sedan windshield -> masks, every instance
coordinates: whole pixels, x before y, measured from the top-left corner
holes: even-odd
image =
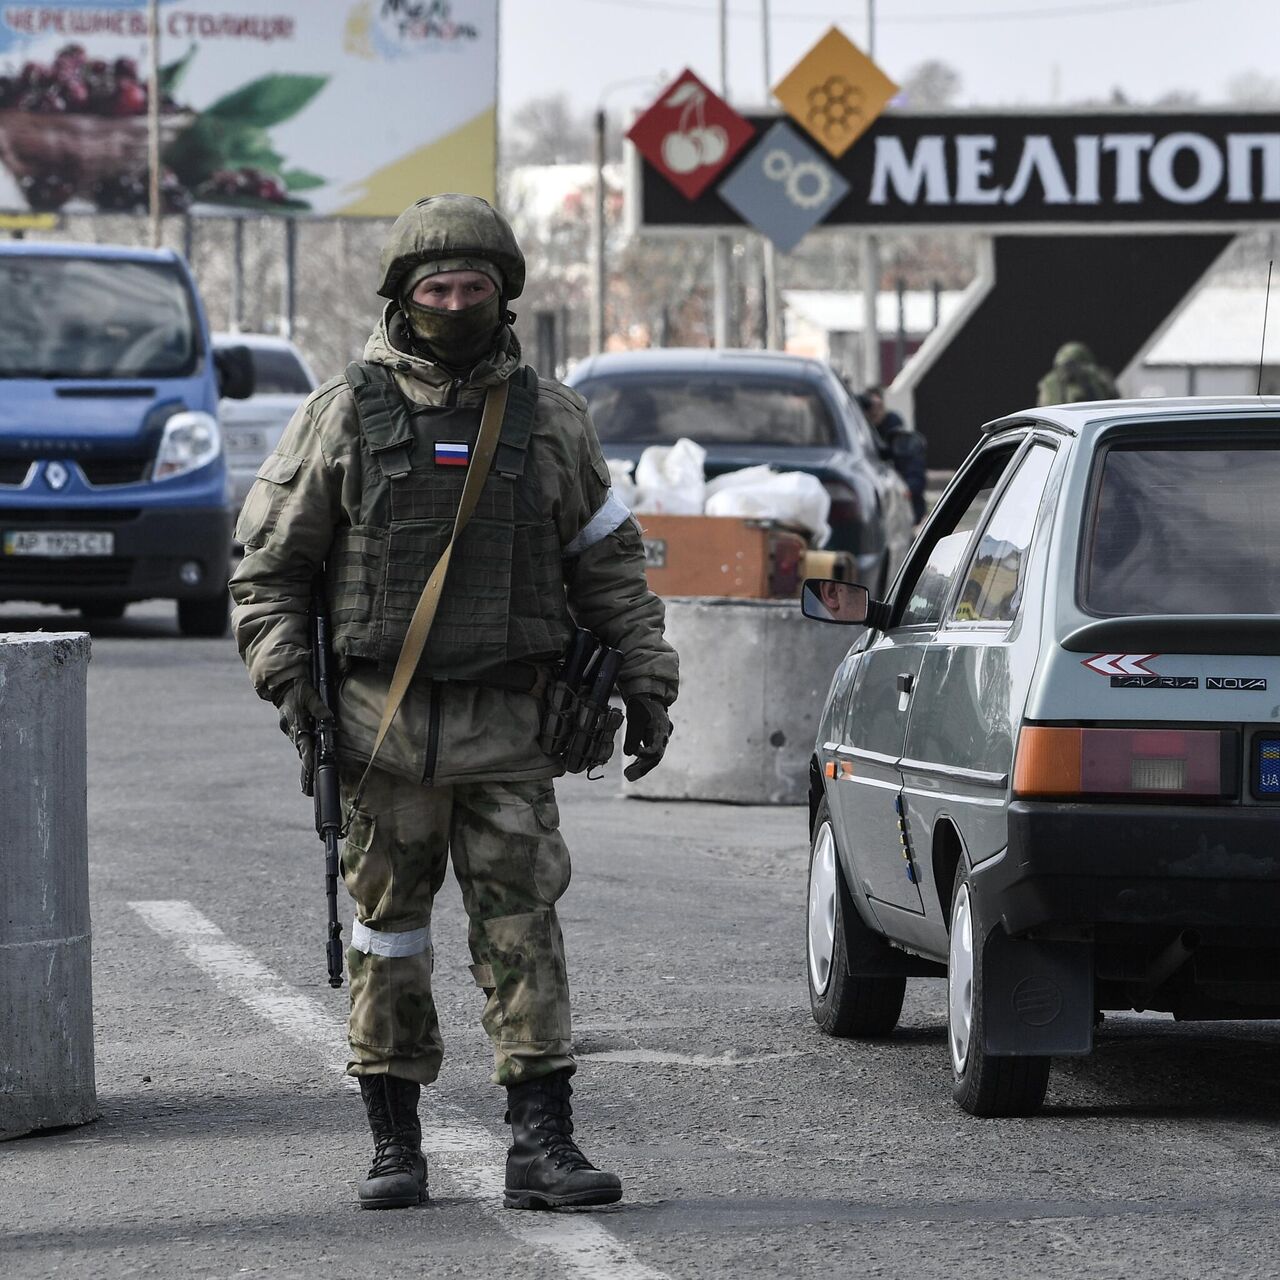
[[[834,427],[828,408],[816,389],[804,382],[737,374],[695,371],[594,377],[575,387],[588,402],[600,440],[606,444],[670,444],[685,436],[705,446],[733,445],[829,446],[835,443]]]
[[[190,295],[179,269],[165,264],[103,259],[24,257],[0,258],[0,378],[106,379],[184,376],[194,371],[198,352],[197,331]]]
[[[1084,608],[1098,615],[1280,613],[1280,439],[1253,442],[1234,440],[1219,445],[1156,443],[1114,446],[1106,452],[1087,527],[1082,590]]]

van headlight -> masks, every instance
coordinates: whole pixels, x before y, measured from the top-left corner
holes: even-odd
[[[205,412],[186,411],[175,414],[167,421],[156,457],[152,478],[157,482],[180,477],[208,464],[216,459],[222,448],[220,431],[215,418]]]

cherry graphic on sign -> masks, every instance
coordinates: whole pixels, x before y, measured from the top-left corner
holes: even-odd
[[[704,108],[707,95],[698,82],[690,81],[683,84],[665,100],[664,105],[671,109],[682,108],[677,129],[666,135],[662,143],[663,159],[668,168],[679,174],[690,173],[698,167],[720,164],[728,150],[728,134],[721,126],[707,126]]]
[[[638,119],[627,135],[647,162],[690,199],[696,199],[727,166],[755,133],[750,124],[688,70],[664,90],[652,107]]]

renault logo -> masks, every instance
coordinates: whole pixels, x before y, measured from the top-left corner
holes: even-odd
[[[44,473],[45,480],[51,489],[59,491],[65,487],[70,478],[69,470],[62,462],[54,461],[46,465]]]

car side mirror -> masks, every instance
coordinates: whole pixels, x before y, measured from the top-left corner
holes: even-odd
[[[872,599],[867,588],[859,584],[830,579],[806,579],[802,584],[801,599],[802,613],[806,618],[845,625],[864,625],[883,630],[887,626],[890,610],[886,603]]]
[[[221,397],[242,400],[253,395],[255,388],[255,376],[251,352],[247,346],[237,345],[215,350],[213,358]]]

